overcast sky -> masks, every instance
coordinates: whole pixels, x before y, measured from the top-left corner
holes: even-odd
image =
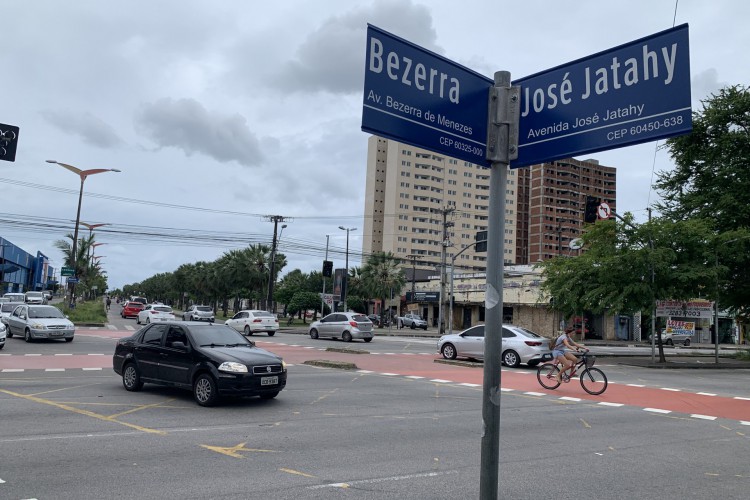
[[[58,160],[84,169],[115,168],[123,172],[92,175],[85,182],[81,221],[111,224],[96,231],[101,259],[112,289],[175,269],[181,264],[215,260],[228,250],[272,241],[273,226],[263,215],[288,216],[279,249],[288,256],[288,271],[298,267],[306,272],[320,268],[330,234],[331,261],[343,268],[346,233],[337,227],[358,228],[350,233],[350,265],[359,265],[363,227],[367,134],[360,131],[367,22],[493,78],[494,71],[507,70],[516,79],[689,22],[693,107],[725,85],[748,84],[750,37],[750,3],[743,0],[680,0],[675,14],[675,0],[466,1],[367,1],[345,0],[260,2],[175,0],[87,1],[3,1],[0,25],[3,41],[0,56],[0,122],[21,127],[16,162],[0,162],[0,193],[5,214],[0,223],[0,235],[34,254],[40,249],[59,269],[63,256],[52,243],[73,230],[80,182],[76,175],[44,160]],[[618,212],[630,211],[641,221],[658,194],[650,190],[654,171],[672,168],[667,152],[649,143],[586,156],[618,169]]]

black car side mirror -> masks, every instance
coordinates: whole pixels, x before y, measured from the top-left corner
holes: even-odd
[[[250,340],[248,340],[249,344],[253,347],[257,346],[256,345],[256,343],[254,341]]]
[[[179,349],[187,351],[188,349],[186,345],[183,342],[179,341],[173,341],[171,345],[172,348]]]

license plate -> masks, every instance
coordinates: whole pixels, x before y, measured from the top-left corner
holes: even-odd
[[[552,355],[550,354],[544,354],[542,357],[542,361],[550,360],[552,359]]]
[[[278,384],[278,376],[272,376],[270,377],[262,377],[261,380],[261,386],[276,385]]]
[[[55,331],[49,333],[51,334],[49,335],[54,336],[59,336],[63,335],[63,332]]]

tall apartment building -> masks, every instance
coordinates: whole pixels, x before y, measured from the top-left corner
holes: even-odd
[[[440,262],[442,241],[448,239],[447,256],[449,262],[466,247],[475,241],[476,232],[487,229],[489,210],[489,188],[490,170],[484,167],[388,139],[371,136],[368,141],[363,249],[364,255],[388,250],[401,259],[414,258],[423,265]],[[616,173],[614,168],[601,166],[594,160],[581,161],[569,159],[522,168],[509,170],[506,188],[504,259],[507,264],[532,264],[568,251],[568,242],[580,235],[586,195],[592,195],[605,201],[614,209],[616,190]],[[487,253],[477,253],[471,248],[462,252],[455,260],[456,267],[484,269]]]

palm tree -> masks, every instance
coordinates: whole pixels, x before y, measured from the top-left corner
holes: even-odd
[[[395,290],[399,295],[406,281],[405,275],[403,270],[400,266],[400,260],[395,257],[391,252],[381,252],[373,254],[369,257],[366,264],[362,269],[361,278],[363,286],[372,295],[380,298],[383,306],[386,304],[386,298]],[[383,322],[383,311],[381,311],[380,318],[380,325],[382,328]]]

